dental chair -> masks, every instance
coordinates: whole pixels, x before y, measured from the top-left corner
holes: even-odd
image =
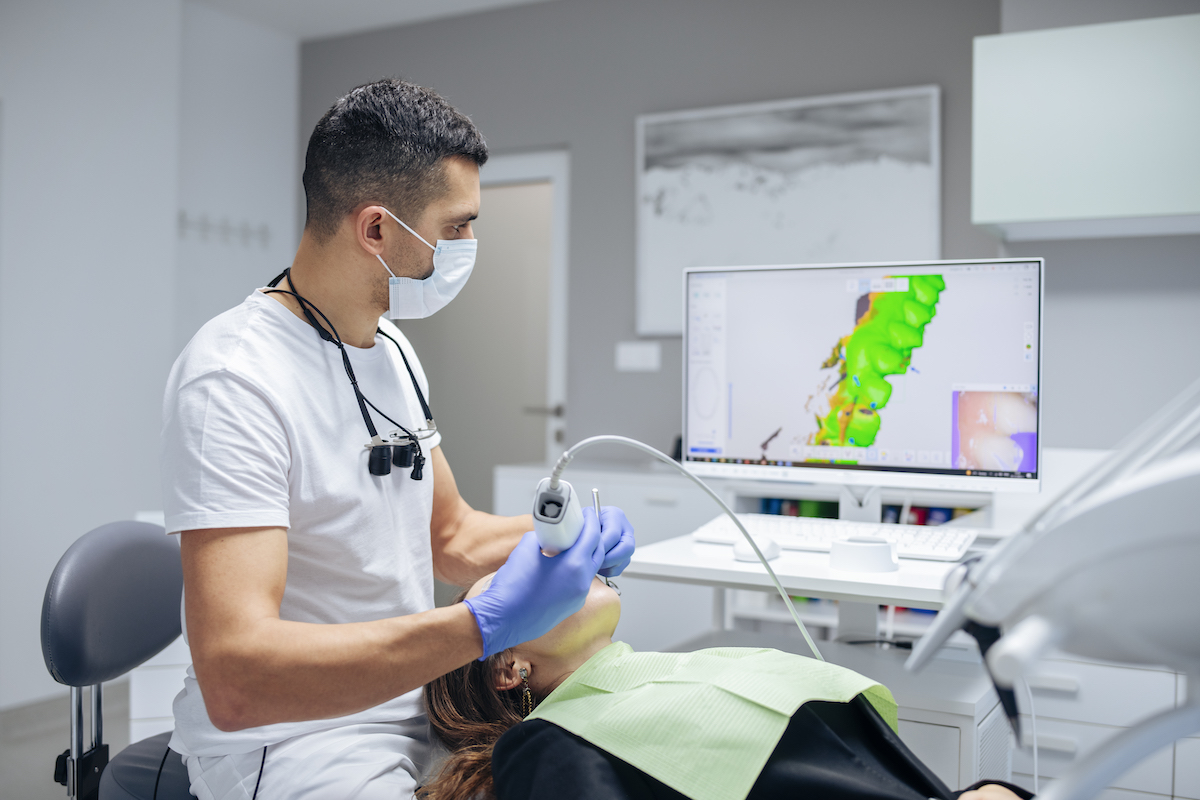
[[[106,524],[83,535],[62,556],[48,582],[41,615],[41,643],[46,666],[54,680],[71,687],[70,748],[56,759],[55,780],[67,786],[69,797],[84,800],[185,800],[190,797],[188,775],[179,755],[168,749],[169,731],[132,744],[109,761],[108,746],[103,743],[102,684],[126,673],[162,651],[181,634],[180,606],[183,584],[178,542],[156,524],[125,521]],[[90,687],[91,747],[83,748],[83,687]]]

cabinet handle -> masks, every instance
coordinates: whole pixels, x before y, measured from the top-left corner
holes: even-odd
[[[1078,694],[1080,686],[1079,679],[1073,676],[1055,675],[1032,675],[1025,678],[1030,690],[1051,691],[1074,694]]]
[[[1070,756],[1074,756],[1077,752],[1078,746],[1077,742],[1069,737],[1050,735],[1040,733],[1037,738],[1039,752],[1052,752]],[[1033,736],[1027,732],[1023,732],[1022,739],[1024,748],[1033,748]]]
[[[649,496],[645,498],[647,505],[658,506],[673,507],[677,505],[679,499],[672,497],[667,497],[659,496],[657,497]]]

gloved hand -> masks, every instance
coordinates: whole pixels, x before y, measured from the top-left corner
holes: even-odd
[[[620,575],[628,565],[635,548],[634,530],[621,509],[613,506],[603,506],[601,510],[601,536],[606,556],[599,572],[600,576],[613,577]],[[594,518],[594,509],[585,507],[583,513],[586,526],[588,518]]]
[[[553,557],[544,556],[533,531],[526,533],[496,574],[486,591],[464,601],[474,615],[482,635],[484,652],[480,660],[514,646],[538,638],[583,607],[593,579],[604,562],[606,550],[593,510],[574,545]]]

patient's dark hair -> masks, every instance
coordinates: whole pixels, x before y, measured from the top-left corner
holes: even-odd
[[[430,800],[466,800],[494,797],[491,757],[495,744],[504,733],[522,721],[521,689],[503,690],[495,688],[495,673],[502,664],[506,653],[498,653],[482,661],[475,660],[426,684],[424,695],[425,708],[433,731],[450,752],[436,777],[418,792],[418,796]],[[460,603],[467,593],[465,589],[454,599]],[[535,694],[535,700],[544,699]]]
[[[381,203],[412,225],[426,206],[446,190],[443,161],[450,157],[463,157],[482,167],[488,157],[487,146],[474,124],[436,92],[393,77],[359,86],[338,100],[318,122],[308,143],[303,181],[307,202],[306,228],[320,243],[332,238],[345,216],[362,203]]]

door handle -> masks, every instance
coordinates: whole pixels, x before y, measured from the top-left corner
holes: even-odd
[[[660,496],[648,496],[644,499],[648,505],[654,506],[673,507],[677,505],[678,499],[674,497]]]
[[[1079,679],[1073,676],[1043,674],[1026,676],[1025,680],[1031,690],[1051,691],[1072,694],[1078,694],[1080,687]]]
[[[1047,751],[1068,756],[1073,756],[1077,753],[1078,747],[1076,740],[1065,736],[1048,735],[1043,733],[1038,733],[1037,742],[1039,751]],[[1028,732],[1022,732],[1022,743],[1025,748],[1031,748],[1033,744],[1033,736]]]
[[[522,410],[523,413],[562,418],[565,413],[564,405],[560,403],[552,407],[538,406],[525,406]]]

